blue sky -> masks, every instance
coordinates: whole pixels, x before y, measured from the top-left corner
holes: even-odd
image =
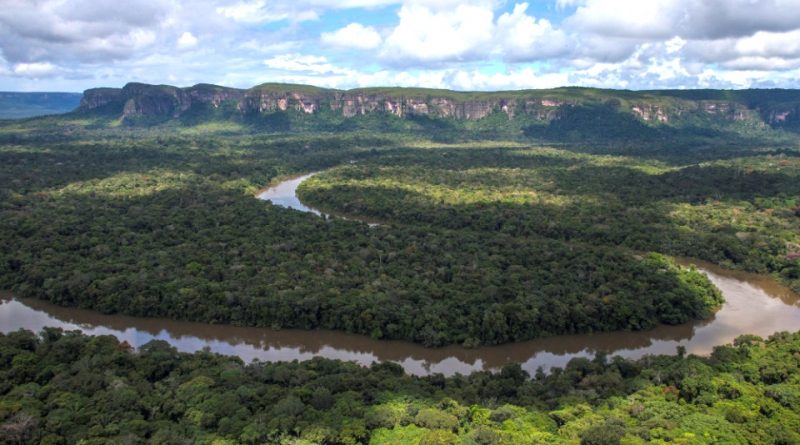
[[[695,88],[800,87],[800,0],[544,0],[514,1],[490,0],[129,0],[4,0],[0,16],[0,91],[79,91],[96,86],[121,86],[130,81],[188,86],[203,82],[244,88],[265,82],[293,82],[340,88],[371,86],[419,86],[465,90],[544,88],[571,85],[634,89]]]

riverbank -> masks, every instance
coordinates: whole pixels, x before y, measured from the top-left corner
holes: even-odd
[[[375,340],[367,336],[320,330],[277,330],[186,322],[164,319],[101,314],[94,311],[62,307],[39,300],[11,300],[8,293],[0,307],[0,326],[3,332],[25,329],[37,331],[48,325],[69,330],[79,329],[90,335],[111,335],[135,347],[139,347],[154,339],[164,340],[183,352],[194,352],[207,348],[213,352],[239,357],[246,362],[256,359],[269,362],[303,360],[319,357],[356,362],[365,366],[375,362],[392,362],[401,365],[407,373],[416,375],[469,373],[481,370],[496,370],[511,362],[520,363],[526,371],[533,373],[539,368],[564,367],[569,360],[579,357],[591,358],[598,352],[634,359],[653,354],[675,354],[678,346],[684,347],[689,353],[707,355],[717,346],[729,343],[739,335],[750,334],[766,337],[781,331],[795,331],[800,325],[800,296],[766,276],[737,271],[730,271],[705,262],[693,261],[722,292],[726,301],[722,308],[710,319],[673,326],[660,326],[651,330],[557,336],[510,344],[470,349],[459,346],[428,348],[410,342]]]

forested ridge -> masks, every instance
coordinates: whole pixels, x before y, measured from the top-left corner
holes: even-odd
[[[203,352],[192,354],[179,353],[163,341],[152,341],[137,351],[109,336],[89,337],[77,333],[45,328],[40,337],[26,330],[0,335],[0,444],[173,444],[188,443],[217,445],[270,444],[519,444],[793,444],[800,443],[800,334],[780,333],[766,340],[751,336],[740,337],[733,345],[720,346],[707,358],[685,355],[649,357],[636,361],[604,357],[572,360],[565,368],[530,376],[516,365],[508,365],[496,374],[485,372],[447,378],[441,376],[415,377],[404,375],[400,366],[386,362],[366,368],[344,362],[319,359],[297,363],[242,363],[240,359]]]

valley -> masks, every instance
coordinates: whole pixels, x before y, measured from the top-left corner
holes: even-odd
[[[0,123],[0,379],[0,422],[16,443],[113,443],[284,444],[749,443],[797,443],[798,345],[800,270],[800,149],[796,123],[798,97],[795,90],[618,91],[576,88],[487,93],[416,89],[331,90],[300,85],[269,84],[243,90],[205,85],[183,88],[129,83],[125,88],[87,90],[78,109],[66,114]]]

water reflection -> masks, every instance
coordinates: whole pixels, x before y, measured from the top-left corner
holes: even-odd
[[[319,173],[320,172],[314,172],[308,174],[292,177],[281,182],[258,193],[257,198],[265,201],[269,201],[275,205],[310,213],[320,216],[362,222],[371,227],[381,226],[381,222],[364,218],[355,218],[334,212],[323,212],[315,208],[306,205],[302,203],[296,194],[298,186],[307,179]]]
[[[314,172],[309,174],[293,177],[280,182],[274,186],[268,188],[261,192],[257,195],[258,199],[271,201],[273,204],[322,216],[323,214],[319,211],[303,204],[296,195],[296,189],[305,180],[318,173]]]
[[[183,352],[194,352],[207,347],[213,352],[238,356],[247,362],[256,359],[267,361],[307,360],[316,356],[351,361],[366,365],[378,360],[400,363],[407,372],[419,375],[438,373],[449,375],[480,370],[494,370],[509,362],[520,362],[526,370],[532,373],[538,368],[563,367],[571,358],[592,356],[599,351],[634,359],[649,354],[674,354],[677,346],[684,346],[689,353],[708,354],[717,345],[728,343],[741,334],[753,334],[765,337],[779,331],[800,329],[800,308],[797,295],[766,276],[728,271],[707,263],[692,261],[698,265],[722,291],[726,299],[724,306],[712,319],[676,326],[663,326],[644,332],[622,332],[561,336],[506,345],[468,349],[456,346],[432,349],[405,342],[373,340],[363,336],[327,331],[272,330],[174,321],[170,320],[99,314],[92,311],[61,307],[37,300],[4,300],[0,306],[0,330],[7,332],[22,328],[37,331],[46,326],[57,326],[66,329],[79,329],[90,335],[113,335],[137,348],[155,338],[167,341]]]

